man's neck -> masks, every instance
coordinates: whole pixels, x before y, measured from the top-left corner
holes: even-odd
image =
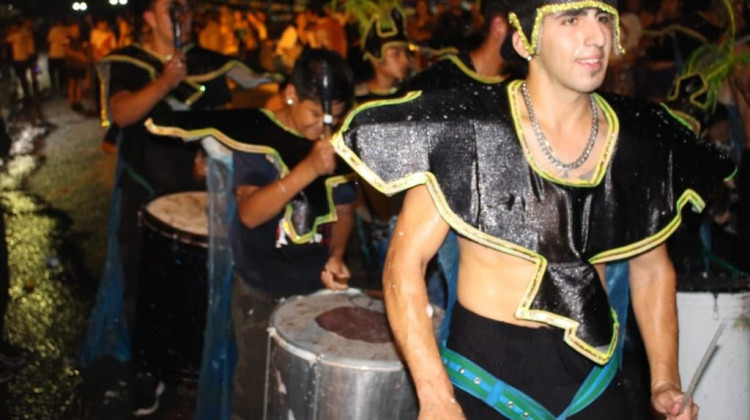
[[[366,83],[369,91],[374,92],[385,92],[391,89],[396,85],[397,81],[396,79],[378,72],[376,70],[374,77],[368,81]]]
[[[487,77],[496,77],[501,75],[504,67],[504,61],[500,54],[500,45],[496,45],[496,43],[490,40],[485,40],[477,49],[473,50],[469,53],[474,69],[479,75]]]
[[[588,93],[575,92],[557,83],[549,83],[529,76],[526,81],[528,91],[533,103],[535,113],[540,121],[546,121],[546,125],[552,127],[559,127],[563,132],[565,128],[575,124],[583,118],[589,118],[590,112],[590,101]]]

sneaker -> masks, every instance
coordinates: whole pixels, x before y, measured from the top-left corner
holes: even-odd
[[[159,400],[165,389],[165,385],[163,381],[156,379],[151,373],[138,373],[133,383],[131,393],[131,401],[133,408],[133,416],[138,417],[151,415],[159,409]]]

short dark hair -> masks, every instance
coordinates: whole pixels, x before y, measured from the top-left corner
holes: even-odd
[[[508,0],[481,0],[480,10],[483,21],[483,33],[487,35],[494,19],[499,16],[507,20],[509,11]]]
[[[350,103],[354,95],[354,80],[353,73],[345,59],[331,50],[310,48],[305,50],[297,59],[288,82],[295,87],[297,95],[300,100],[310,100],[316,102],[321,102],[323,76],[327,73],[331,81],[330,100],[337,102]]]
[[[148,10],[152,10],[157,0],[136,0],[133,4],[132,9],[135,15],[136,16],[140,16]]]
[[[143,15],[146,11],[153,10],[154,7],[157,0],[137,0],[131,3],[134,17],[134,35],[139,39],[145,24]]]

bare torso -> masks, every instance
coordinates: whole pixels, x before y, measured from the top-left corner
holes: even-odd
[[[496,320],[518,325],[534,327],[547,326],[540,323],[516,318],[515,313],[535,272],[534,263],[487,247],[466,239],[459,238],[460,258],[458,280],[458,300],[466,308],[479,315]],[[547,138],[556,152],[563,156],[566,161],[573,160],[581,153],[591,129],[591,116],[589,119],[565,129],[555,130],[541,122]],[[618,134],[609,132],[610,123],[607,119],[602,109],[598,107],[599,115],[599,132],[590,156],[580,168],[570,171],[570,181],[591,181],[600,166],[607,164],[604,153],[611,136]],[[522,99],[517,95],[515,99],[521,115],[523,131],[521,140],[526,150],[526,158],[534,163],[536,167],[553,176],[561,177],[561,171],[548,162],[539,146]],[[606,289],[604,264],[595,266]]]
[[[529,283],[534,273],[535,268],[533,263],[489,248],[466,239],[459,238],[460,260],[458,278],[458,299],[462,306],[477,314],[487,318],[517,325],[533,327],[547,326],[544,324],[515,318],[515,312],[524,296]],[[605,288],[606,284],[604,265],[595,265]]]

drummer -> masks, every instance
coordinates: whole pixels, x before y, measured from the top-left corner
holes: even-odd
[[[232,99],[226,77],[229,71],[244,66],[222,55],[189,45],[191,14],[188,0],[139,0],[134,4],[144,29],[139,43],[112,52],[96,64],[100,76],[103,102],[102,121],[105,126],[118,127],[120,139],[118,143],[118,170],[111,214],[107,262],[98,293],[97,304],[93,310],[85,343],[80,359],[84,366],[98,358],[111,355],[121,360],[130,358],[126,328],[120,315],[123,302],[122,283],[124,279],[126,315],[134,319],[135,290],[139,275],[141,252],[141,237],[137,222],[139,210],[152,198],[169,193],[205,189],[204,184],[195,177],[196,160],[200,155],[197,147],[150,134],[142,123],[153,115],[168,114],[177,109],[209,109],[224,105]],[[135,402],[137,415],[149,414],[158,408],[158,397],[149,398],[142,403]],[[151,395],[156,396],[160,386],[151,378],[145,386],[155,390]],[[173,25],[174,14],[180,26]]]
[[[335,155],[325,133],[324,121],[334,127],[351,105],[354,90],[353,75],[344,59],[334,52],[321,49],[309,49],[298,56],[287,86],[282,92],[284,106],[277,110],[251,109],[174,113],[164,118],[155,118],[149,128],[154,132],[189,138],[210,134],[233,150],[234,189],[239,213],[230,230],[235,274],[232,296],[232,319],[237,340],[238,359],[234,377],[234,393],[233,420],[261,418],[263,410],[268,321],[272,310],[281,297],[312,293],[323,286],[336,290],[346,289],[350,274],[343,260],[345,248],[353,225],[353,203],[356,197],[347,175],[338,175]]]

